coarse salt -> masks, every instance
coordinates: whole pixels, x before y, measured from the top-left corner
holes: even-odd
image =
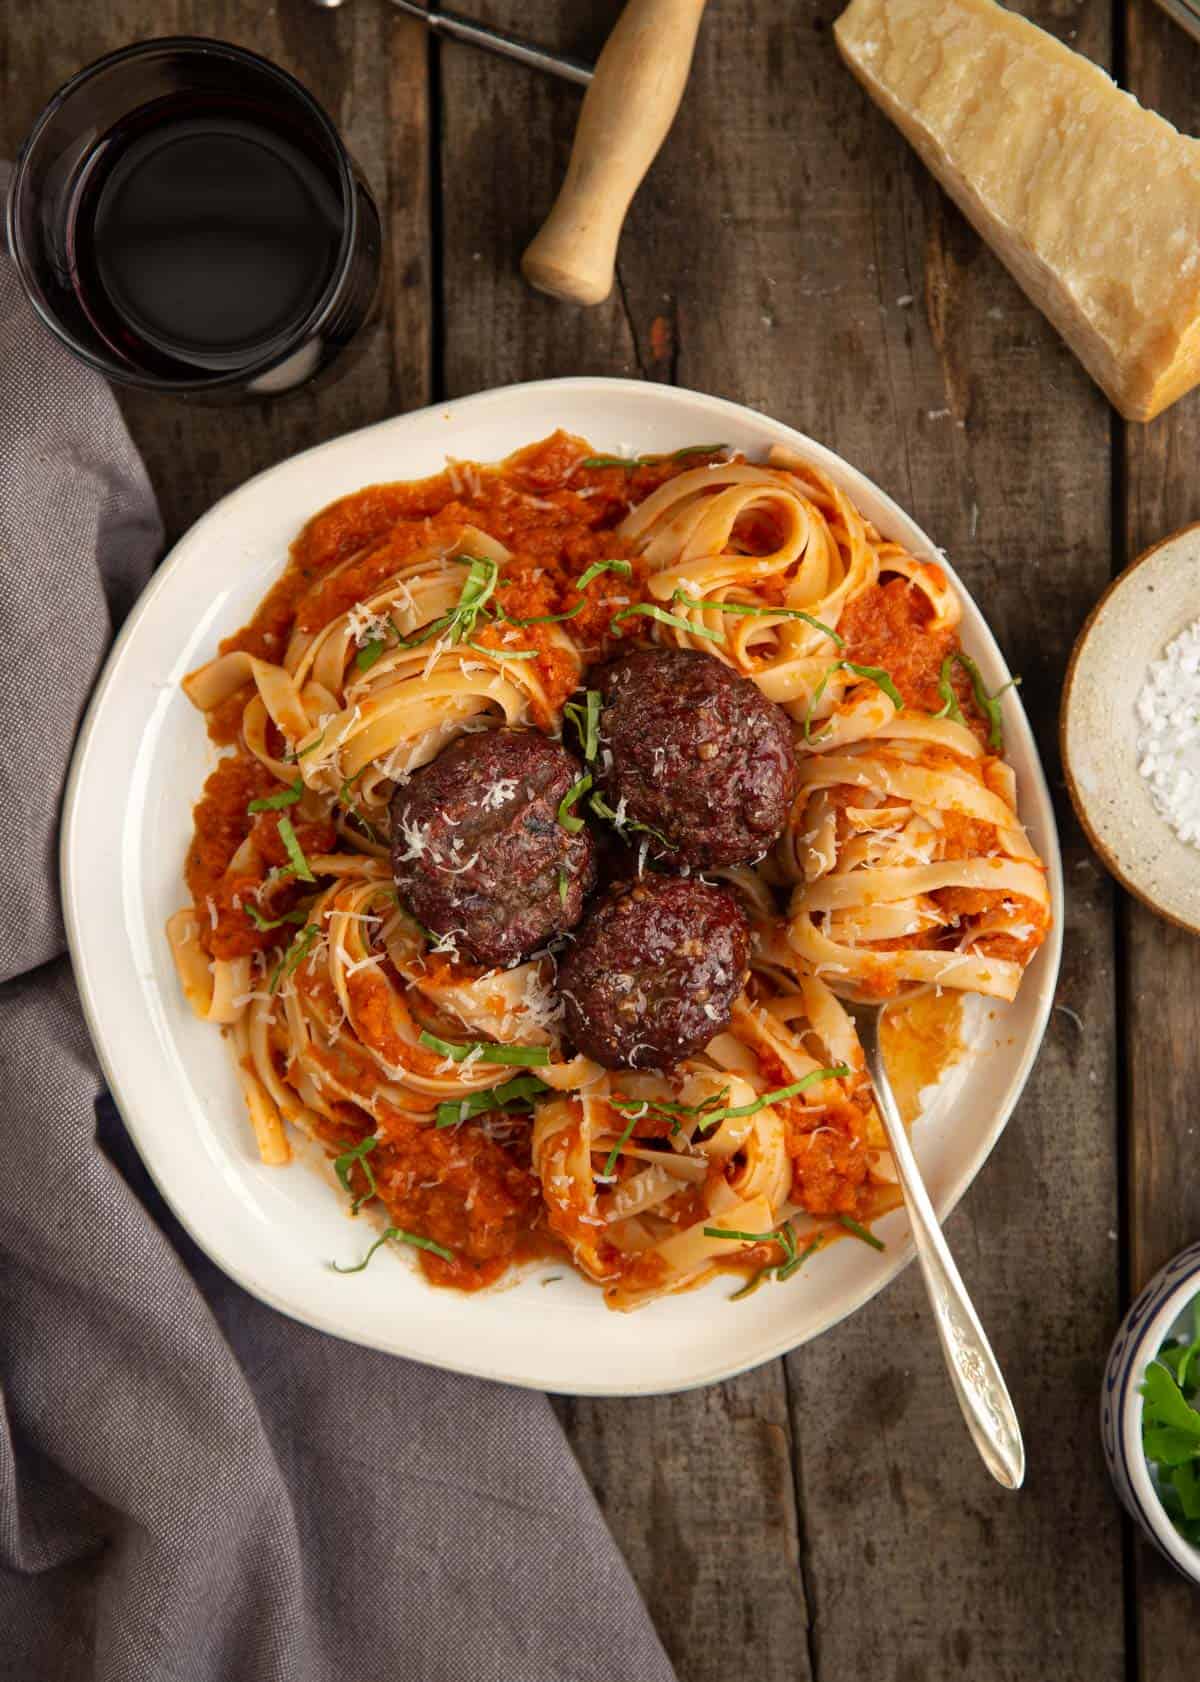
[[[1170,641],[1161,658],[1151,663],[1136,703],[1140,730],[1137,746],[1139,771],[1149,788],[1155,807],[1181,839],[1200,848],[1200,620],[1196,621]]]

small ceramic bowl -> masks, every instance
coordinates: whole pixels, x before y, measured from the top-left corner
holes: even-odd
[[[1170,1335],[1192,1325],[1189,1309],[1200,1292],[1200,1241],[1186,1248],[1155,1275],[1128,1311],[1114,1340],[1105,1370],[1101,1401],[1101,1431],[1104,1454],[1114,1486],[1126,1509],[1158,1549],[1184,1576],[1200,1584],[1200,1550],[1189,1544],[1174,1527],[1157,1494],[1142,1448],[1143,1398],[1138,1390],[1147,1366]]]
[[[1168,643],[1200,615],[1200,524],[1175,533],[1139,557],[1105,591],[1087,619],[1072,652],[1063,689],[1060,730],[1063,765],[1070,796],[1089,841],[1109,871],[1129,891],[1157,913],[1193,932],[1200,932],[1200,853],[1177,836],[1154,806],[1147,783],[1139,773],[1137,700],[1151,663],[1160,657]]]

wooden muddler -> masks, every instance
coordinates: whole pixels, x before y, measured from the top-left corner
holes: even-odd
[[[593,79],[584,99],[565,180],[546,223],[525,252],[521,269],[532,286],[563,300],[590,305],[602,302],[612,290],[618,241],[629,204],[658,151],[677,112],[685,86],[705,0],[629,0],[597,62]]]

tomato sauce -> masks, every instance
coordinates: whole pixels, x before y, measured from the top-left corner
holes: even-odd
[[[390,1225],[428,1240],[450,1253],[450,1259],[415,1245],[421,1267],[432,1283],[472,1291],[495,1282],[512,1264],[546,1253],[551,1244],[542,1224],[541,1188],[530,1166],[529,1124],[518,1118],[506,1118],[494,1136],[477,1127],[437,1129],[409,1124],[393,1125],[387,1138],[369,1153],[371,1172]],[[351,1182],[360,1197],[370,1190],[365,1172],[355,1165]]]
[[[244,650],[264,659],[281,662],[293,629],[314,634],[377,588],[402,565],[430,547],[455,541],[466,525],[478,528],[511,551],[493,600],[514,618],[563,613],[586,603],[568,622],[572,637],[586,652],[599,654],[608,642],[644,636],[646,626],[636,618],[612,630],[613,615],[640,599],[644,567],[613,529],[634,506],[671,478],[710,459],[701,453],[624,466],[589,466],[589,445],[561,431],[515,454],[498,468],[458,465],[423,481],[368,487],[334,503],[311,520],[292,546],[290,565],[247,625],[221,643],[222,653]],[[561,653],[550,653],[548,638],[539,659],[540,677],[556,708],[573,687],[574,667]],[[209,714],[210,734],[221,743],[236,742],[240,717],[251,692],[247,686]],[[633,576],[605,572],[580,596],[573,583],[594,561],[627,560]],[[532,637],[521,646],[538,646],[535,626]]]
[[[862,592],[846,606],[837,626],[846,642],[842,655],[853,663],[881,667],[893,681],[907,708],[926,713],[941,712],[945,699],[938,686],[944,661],[960,647],[954,627],[932,628],[933,610],[927,595],[906,577],[894,577]],[[987,729],[975,711],[969,680],[957,664],[948,676],[965,723],[982,738]]]
[[[787,1122],[787,1147],[792,1160],[792,1200],[809,1213],[824,1217],[845,1214],[857,1217],[863,1212],[862,1194],[868,1191],[867,1117],[861,1107],[851,1102],[832,1102],[818,1115],[800,1113],[797,1105],[781,1106]]]

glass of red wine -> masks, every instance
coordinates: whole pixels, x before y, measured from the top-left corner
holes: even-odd
[[[254,398],[290,391],[328,367],[364,324],[378,285],[381,247],[379,215],[366,183],[323,108],[291,75],[253,53],[214,39],[175,37],[141,42],[79,71],[47,104],[23,147],[9,188],[8,241],[30,299],[45,322],[74,353],[117,382],[211,399]]]

